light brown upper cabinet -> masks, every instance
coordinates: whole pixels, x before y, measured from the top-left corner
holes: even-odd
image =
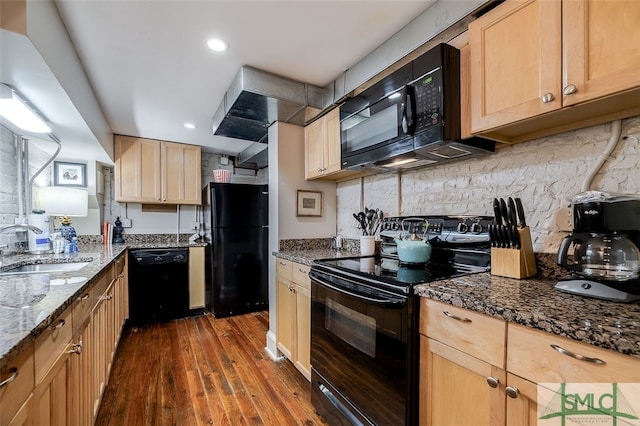
[[[358,171],[348,170],[341,170],[340,122],[339,113],[339,108],[335,108],[328,113],[305,127],[305,176],[307,180],[315,179],[336,180],[350,179],[364,174]]]
[[[549,1],[541,0],[508,0],[469,25],[471,116],[471,133],[484,134],[505,142],[516,142],[638,114],[640,110],[640,35],[640,2],[632,0],[609,2],[598,0]]]
[[[201,204],[201,148],[197,146],[116,135],[115,140],[115,170],[116,202],[134,202],[154,204]]]

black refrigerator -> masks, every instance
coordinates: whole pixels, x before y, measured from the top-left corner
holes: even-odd
[[[204,221],[207,258],[205,273],[205,300],[207,308],[215,317],[223,317],[261,310],[268,310],[268,185],[256,185],[220,183],[208,183],[203,190]]]

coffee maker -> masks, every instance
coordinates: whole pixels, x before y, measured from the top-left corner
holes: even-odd
[[[588,192],[575,197],[572,207],[574,230],[564,238],[558,251],[557,263],[572,272],[561,280],[554,286],[559,291],[612,301],[629,302],[640,300],[640,197],[636,195],[628,195],[618,194],[612,195],[599,192]],[[569,251],[573,246],[573,255],[569,256]]]

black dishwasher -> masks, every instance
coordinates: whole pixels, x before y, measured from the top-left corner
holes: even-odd
[[[132,325],[139,325],[185,317],[189,315],[189,293],[188,282],[189,278],[188,261],[188,249],[173,248],[167,249],[137,249],[129,251],[129,320]]]

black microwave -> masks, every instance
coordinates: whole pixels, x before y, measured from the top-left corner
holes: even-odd
[[[403,66],[358,95],[347,100],[340,108],[341,157],[343,169],[391,167],[409,168],[469,157],[494,151],[495,142],[479,138],[461,140],[460,103],[460,50],[446,44],[439,44],[418,58]]]

